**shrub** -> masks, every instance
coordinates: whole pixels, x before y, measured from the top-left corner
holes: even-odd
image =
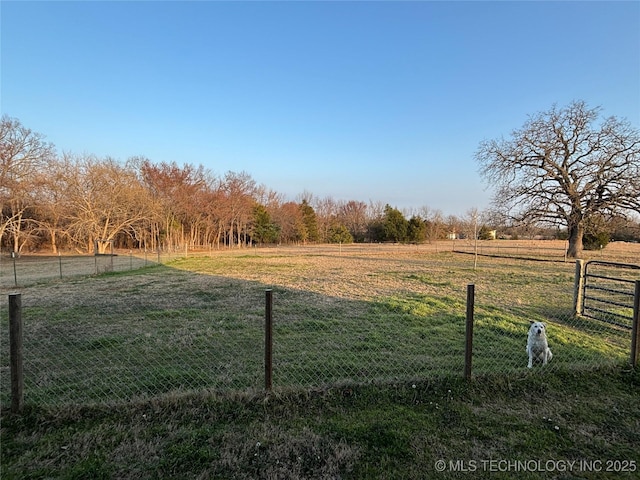
[[[606,247],[610,240],[610,235],[606,232],[600,232],[596,233],[589,233],[584,235],[583,240],[583,248],[586,250],[598,250],[602,248]]]

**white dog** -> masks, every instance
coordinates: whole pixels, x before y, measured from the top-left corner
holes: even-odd
[[[542,361],[543,364],[547,364],[552,358],[552,353],[548,346],[548,343],[546,333],[546,324],[542,322],[535,322],[531,321],[531,326],[529,330],[526,350],[529,358],[528,363],[528,368],[532,368],[534,360],[537,361]]]

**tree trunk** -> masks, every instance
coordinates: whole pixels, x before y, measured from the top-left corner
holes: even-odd
[[[51,229],[50,235],[51,239],[51,242],[52,254],[56,255],[58,252],[57,250],[56,233],[55,229]]]
[[[583,251],[583,242],[584,226],[582,222],[578,222],[568,227],[569,239],[568,238],[569,243],[567,253],[568,258],[581,258]]]

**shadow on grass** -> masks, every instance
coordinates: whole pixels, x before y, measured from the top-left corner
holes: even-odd
[[[274,308],[273,382],[275,387],[313,387],[347,383],[408,382],[440,376],[461,377],[464,367],[465,327],[465,291],[456,296],[402,292],[368,301],[348,299],[300,289],[235,278],[218,274],[197,273],[170,266],[154,266],[131,272],[114,272],[71,282],[60,281],[23,289],[25,392],[27,403],[47,405],[86,404],[115,404],[181,392],[204,391],[245,391],[264,387],[264,290],[273,288]],[[522,314],[501,310],[499,306],[478,306],[475,328],[473,366],[477,374],[500,374],[521,370],[526,364],[525,344],[529,318],[540,318],[540,311],[521,307]],[[579,368],[621,359],[623,349],[589,324],[556,323],[550,330],[550,341],[554,350],[553,368]],[[2,406],[9,405],[7,344],[2,343]]]

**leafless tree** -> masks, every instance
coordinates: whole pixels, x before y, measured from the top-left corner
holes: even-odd
[[[472,242],[474,250],[474,271],[477,267],[478,257],[478,242],[480,235],[480,228],[484,219],[486,218],[486,214],[474,207],[468,210],[461,222],[461,228],[463,229],[464,235],[468,242]]]
[[[148,191],[140,182],[136,172],[109,158],[101,160],[90,156],[72,157],[66,156],[67,184],[66,192],[69,203],[73,208],[67,212],[68,232],[77,245],[84,246],[89,253],[97,245],[99,253],[105,253],[106,246],[120,234],[132,234],[132,230],[139,224],[148,220]]]
[[[338,216],[340,223],[347,227],[353,238],[357,241],[363,241],[366,235],[367,227],[367,204],[363,202],[359,202],[354,200],[349,201],[341,204],[338,211]]]
[[[186,242],[196,243],[203,240],[198,239],[202,230],[209,234],[218,218],[217,210],[221,203],[213,196],[214,182],[211,174],[201,166],[197,167],[187,164],[180,166],[175,162],[155,164],[145,158],[133,163],[139,163],[138,169],[143,183],[150,195],[154,206],[149,212],[156,212],[150,224],[152,232],[151,244],[153,249],[160,247],[168,249],[183,247]]]
[[[67,191],[68,185],[68,164],[66,160],[69,155],[65,154],[49,164],[43,181],[39,182],[33,192],[37,199],[36,208],[36,222],[38,226],[38,230],[43,238],[48,239],[52,253],[57,255],[59,246],[63,240],[68,238],[68,233],[66,227],[66,222],[69,212],[73,211],[75,206],[69,202],[70,198]]]
[[[304,240],[307,236],[306,226],[305,226],[300,205],[295,202],[286,202],[272,215],[272,219],[280,226],[280,241],[284,243],[297,243]]]
[[[53,145],[45,141],[43,136],[23,126],[18,120],[3,116],[0,122],[0,200],[1,204],[0,221],[0,240],[7,234],[11,237],[13,252],[19,252],[29,237],[29,230],[24,229],[27,224],[35,224],[29,213],[35,206],[37,200],[34,194],[36,188],[43,179],[43,175],[49,162],[54,159],[55,153]]]
[[[425,220],[426,228],[426,237],[429,243],[436,240],[446,237],[447,229],[442,211],[437,209],[432,209],[427,206],[423,206],[420,210],[420,216]]]
[[[257,187],[255,180],[245,171],[238,173],[229,171],[225,175],[221,184],[221,190],[224,194],[221,220],[226,232],[228,245],[233,248],[236,244],[239,248],[247,243],[248,235],[248,226],[253,216],[253,209],[256,204],[255,200]]]
[[[327,242],[329,237],[329,233],[332,226],[336,224],[336,220],[338,212],[338,203],[332,196],[327,196],[322,198],[318,198],[314,200],[313,208],[316,214],[317,222],[317,227],[321,242]]]
[[[531,116],[522,128],[512,132],[510,139],[483,141],[475,155],[483,177],[495,190],[494,205],[519,223],[530,222],[566,226],[569,237],[568,256],[576,258],[582,254],[585,227],[593,217],[601,215],[627,215],[633,212],[640,212],[640,132],[627,121],[611,116],[600,121],[601,108],[590,108],[582,101],[575,101],[564,108],[553,107],[548,111]]]

